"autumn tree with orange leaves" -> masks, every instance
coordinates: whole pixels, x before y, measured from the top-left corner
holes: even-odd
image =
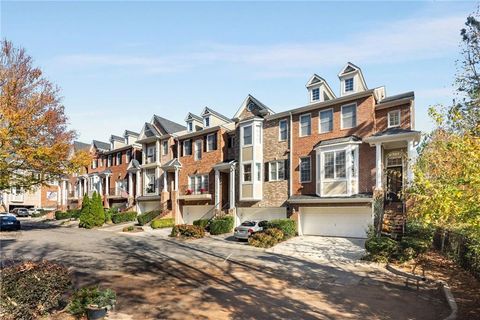
[[[58,88],[44,77],[41,70],[33,65],[32,58],[26,54],[25,49],[15,48],[11,42],[5,40],[1,42],[0,65],[0,85],[1,89],[0,102],[0,191],[15,188],[25,190],[30,190],[35,187],[60,178],[84,165],[87,160],[83,155],[72,155],[72,141],[75,136],[74,131],[68,129],[64,107],[61,103]]]

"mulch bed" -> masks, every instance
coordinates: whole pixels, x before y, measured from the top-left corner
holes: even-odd
[[[463,269],[450,260],[446,258],[436,251],[430,251],[419,260],[419,264],[415,270],[415,274],[422,275],[423,269],[427,278],[445,281],[449,286],[458,306],[458,315],[457,319],[470,319],[468,320],[480,319],[480,282],[468,272]],[[414,262],[402,264],[396,265],[406,271],[412,272],[414,266]]]

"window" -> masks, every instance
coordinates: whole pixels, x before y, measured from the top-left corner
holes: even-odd
[[[204,118],[204,125],[205,127],[209,127],[210,125],[210,119],[208,116]]]
[[[250,164],[244,164],[243,167],[243,182],[252,182],[252,165]]]
[[[396,110],[388,113],[388,128],[400,126],[400,110]]]
[[[126,162],[129,163],[130,163],[131,159],[131,150],[127,150],[126,155]]]
[[[207,135],[207,151],[217,150],[216,149],[216,134],[209,134],[211,135]]]
[[[258,124],[255,127],[255,137],[256,141],[260,144],[262,143],[262,125]]]
[[[202,157],[202,141],[200,140],[196,140],[195,143],[195,150],[194,159],[196,160],[200,160]]]
[[[92,161],[92,166],[91,164],[92,169],[95,169],[97,166],[97,160],[95,159],[93,160]]]
[[[288,137],[288,125],[287,120],[281,120],[279,123],[279,140],[282,141],[286,141]]]
[[[193,122],[191,121],[187,123],[188,131],[191,132],[193,131]]]
[[[346,177],[346,150],[341,150],[339,151],[324,152],[324,179],[342,179]]]
[[[256,163],[256,173],[257,181],[261,181],[262,180],[261,177],[261,163]]]
[[[209,178],[208,174],[204,175],[199,175],[189,176],[188,189],[187,193],[194,194],[201,194],[209,191]]]
[[[354,79],[352,78],[347,78],[349,79],[345,79],[345,92],[349,92],[354,91]]]
[[[311,180],[311,161],[310,157],[303,157],[305,158],[300,158],[300,182],[304,183],[305,182],[310,182]]]
[[[120,152],[116,154],[116,165],[121,165],[122,163],[122,156],[121,152]]]
[[[147,149],[147,163],[152,163],[156,161],[156,153],[155,151],[156,147],[154,146],[148,146]]]
[[[277,181],[284,180],[285,178],[285,162],[283,161],[275,161],[269,163],[269,181]]]
[[[228,148],[233,148],[235,145],[235,140],[234,136],[229,136],[228,139]]]
[[[108,155],[107,166],[108,167],[110,167],[112,164],[112,155]]]
[[[145,173],[145,192],[148,193],[156,193],[156,186],[155,169],[147,169]]]
[[[356,150],[351,150],[351,163],[352,177],[357,177],[356,160],[357,154]]]
[[[301,137],[305,136],[309,136],[311,133],[311,115],[309,114],[305,114],[307,115],[301,115],[300,118],[300,135]]]
[[[311,94],[312,94],[311,100],[314,101],[318,101],[320,98],[320,90],[319,88],[315,88],[313,89]]]
[[[162,155],[166,156],[167,154],[168,156],[168,140],[164,140],[163,142],[162,140]]]
[[[319,112],[320,126],[319,131],[320,133],[324,133],[333,131],[333,110],[331,109],[327,109],[329,110],[324,110]]]
[[[355,127],[356,125],[356,104],[354,104],[350,105],[342,106],[341,110],[342,122],[342,129],[351,128]]]
[[[184,156],[188,156],[192,155],[192,144],[191,140],[185,140],[183,143],[184,151],[183,149],[184,155]]]
[[[252,143],[252,126],[247,126],[243,128],[243,145],[251,145]]]

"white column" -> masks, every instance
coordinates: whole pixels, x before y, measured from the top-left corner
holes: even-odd
[[[67,205],[67,182],[68,181],[64,180],[62,182],[62,189],[63,187],[62,194],[62,203],[64,206]]]
[[[235,207],[235,167],[231,167],[230,169],[229,194],[229,208],[232,209]]]
[[[105,183],[106,195],[109,195],[110,190],[109,189],[109,175],[106,175],[105,178]]]
[[[83,194],[88,194],[88,177],[85,177],[83,183],[84,181],[84,186],[82,192],[83,190]]]
[[[377,189],[381,189],[382,187],[382,155],[381,143],[377,143],[376,146],[376,187]]]
[[[147,151],[146,144],[143,144],[142,147],[142,164],[145,164],[146,162],[146,155]]]
[[[178,191],[178,177],[179,179],[178,173],[179,169],[177,168],[175,168],[175,180],[174,191]]]
[[[346,160],[346,165],[345,167],[347,171],[346,170],[347,184],[347,193],[349,196],[352,195],[352,157],[351,146],[348,146],[346,150],[346,157],[345,162]]]
[[[163,170],[163,192],[167,192],[167,173],[168,175],[167,171]]]
[[[412,183],[414,178],[413,165],[415,162],[415,158],[414,141],[409,139],[408,144],[407,152],[408,156],[407,165],[406,171],[407,169],[407,183],[410,184]]]
[[[160,140],[157,140],[156,143],[156,151],[155,149],[156,155],[156,162],[159,163],[160,163]]]
[[[140,171],[139,169],[136,173],[136,195],[137,197],[141,195],[141,176]]]
[[[128,182],[128,189],[129,197],[133,197],[133,173],[131,172],[129,172],[128,179],[129,179]]]
[[[78,198],[84,197],[83,196],[83,181],[79,179],[77,185],[77,189],[78,193],[77,194]]]
[[[220,205],[219,201],[220,193],[219,195],[220,189],[220,173],[216,168],[215,173],[215,197],[214,195],[215,201],[215,205],[216,209],[220,209]]]
[[[62,181],[58,181],[57,194],[57,205],[62,205],[62,189],[61,187]]]

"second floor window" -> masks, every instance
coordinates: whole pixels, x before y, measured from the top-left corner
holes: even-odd
[[[207,136],[207,152],[210,151],[215,150],[217,149],[216,144],[216,134],[211,134]]]
[[[131,150],[127,150],[126,155],[126,162],[129,163],[130,163],[131,159]]]
[[[341,151],[324,152],[324,179],[344,179],[346,176],[346,150],[339,150]]]
[[[92,160],[92,167],[91,165],[92,169],[95,169],[97,166],[97,159],[93,159],[95,160]]]
[[[116,154],[116,165],[121,165],[122,163],[122,153],[120,152]]]
[[[150,146],[148,147],[147,148],[147,158],[146,156],[147,163],[151,163],[156,161],[156,157],[155,152],[156,154],[155,146]]]
[[[185,140],[183,143],[184,151],[183,149],[184,156],[188,156],[192,155],[192,141],[190,140]]]
[[[162,155],[164,156],[168,155],[168,141],[166,140],[164,141],[162,141]]]
[[[300,118],[300,136],[309,136],[311,133],[311,115],[309,114],[305,114],[307,115],[301,115]]]
[[[269,181],[275,181],[284,180],[285,178],[285,161],[281,160],[283,161],[274,161],[269,163]]]
[[[309,157],[302,157],[304,158],[300,158],[300,182],[304,183],[306,182],[310,182],[311,180],[311,158]]]
[[[388,113],[388,128],[400,126],[400,110],[396,110]]]
[[[112,155],[108,155],[107,166],[108,167],[112,166]]]
[[[196,160],[200,160],[202,157],[202,141],[200,140],[196,140],[195,143],[195,148],[194,153],[195,151],[194,158]]]
[[[282,141],[286,141],[288,137],[288,125],[287,120],[281,120],[279,123],[279,140]]]
[[[320,111],[319,115],[320,121],[320,133],[332,132],[333,128],[333,111],[334,110],[330,109],[328,110]]]
[[[353,104],[352,105],[348,105],[344,106],[341,107],[342,125],[342,129],[351,128],[355,127],[356,125],[356,106],[357,105]]]
[[[312,91],[312,98],[311,96],[312,101],[318,101],[320,98],[320,89],[318,88],[314,88]]]
[[[252,126],[247,126],[243,128],[243,145],[251,145],[252,143]]]

